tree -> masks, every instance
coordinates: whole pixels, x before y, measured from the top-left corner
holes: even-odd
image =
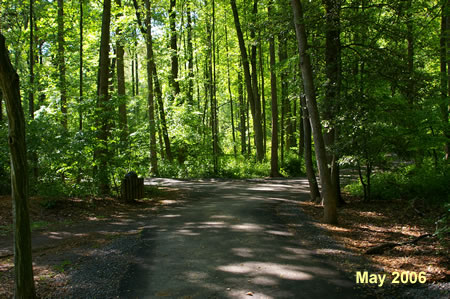
[[[304,134],[304,158],[306,171],[309,185],[310,193],[310,197],[311,201],[316,203],[320,203],[321,199],[317,181],[313,164],[312,155],[311,132],[311,128],[309,116],[308,111],[306,105],[306,99],[302,94],[301,99],[301,109],[303,110],[302,117],[303,126]]]
[[[83,127],[83,115],[82,111],[83,93],[83,1],[85,0],[80,0],[80,7],[79,32],[80,39],[79,48],[79,56],[80,54],[79,63],[80,67],[79,72],[79,126],[79,131],[82,131]]]
[[[270,34],[269,41],[270,63],[270,71],[271,93],[271,98],[272,120],[272,135],[271,144],[272,142],[271,151],[271,166],[270,177],[280,177],[278,162],[278,108],[277,85],[277,80],[275,70],[275,66],[276,62],[275,57],[275,45],[274,36]],[[268,8],[268,14],[269,20],[272,19],[272,1],[269,1]]]
[[[64,46],[65,48],[64,31],[64,0],[57,0],[58,12],[57,18],[58,28],[58,59],[59,77],[59,81],[60,101],[62,117],[63,117],[62,122],[63,127],[67,130],[67,106],[66,83],[66,74],[65,57],[65,53]]]
[[[101,194],[109,194],[110,191],[108,169],[107,170],[108,160],[108,146],[109,124],[108,109],[109,94],[108,87],[109,65],[109,52],[110,30],[111,8],[111,0],[104,0],[103,7],[102,25],[100,47],[98,81],[98,102],[100,127],[98,132],[99,146],[97,149],[97,158],[100,166],[97,169],[99,184],[99,189]]]
[[[158,175],[157,153],[156,146],[156,133],[154,105],[153,75],[153,51],[152,38],[151,15],[151,6],[149,0],[145,0],[146,16],[145,22],[146,30],[146,39],[147,61],[147,78],[148,90],[147,99],[149,118],[150,140],[150,162],[151,166],[150,171],[152,175]]]
[[[5,43],[5,37],[0,33],[0,86],[5,98],[9,127],[9,143],[11,163],[11,182],[13,210],[14,244],[15,298],[36,298],[33,276],[31,242],[31,233],[29,216],[28,187],[27,153],[25,137],[25,119],[21,104],[19,77],[15,70],[13,69]]]
[[[176,97],[180,92],[179,82],[177,81],[178,77],[178,69],[179,65],[178,60],[177,39],[176,18],[176,0],[170,0],[169,15],[170,30],[171,34],[170,37],[171,59],[171,73],[169,77],[170,83],[173,89],[174,96]]]
[[[250,104],[252,114],[253,118],[253,123],[255,138],[254,137],[255,143],[257,160],[262,161],[264,157],[263,146],[263,139],[261,117],[261,106],[257,104],[257,96],[254,91],[257,91],[257,83],[256,88],[252,81],[248,56],[243,35],[241,28],[239,17],[235,0],[230,0],[231,5],[237,34],[244,72],[244,77],[247,90],[247,100]],[[256,47],[255,49],[255,71],[256,69]],[[253,11],[255,15],[255,4],[254,6]]]
[[[337,193],[338,203],[343,203],[340,192],[340,183],[338,163],[338,157],[334,148],[337,133],[335,117],[338,115],[338,111],[340,99],[341,85],[341,52],[340,29],[340,20],[341,0],[324,0],[326,15],[326,47],[325,51],[326,73],[326,82],[324,102],[324,120],[329,125],[325,128],[324,139],[327,150],[328,165],[330,165],[331,179]]]
[[[303,11],[302,5],[300,0],[291,0],[291,4],[293,10],[296,33],[300,58],[300,63],[306,99],[306,103],[308,110],[313,134],[316,157],[318,163],[320,179],[322,186],[322,194],[324,202],[324,223],[337,224],[337,202],[336,193],[333,186],[330,173],[328,169],[326,153],[319,113],[318,112],[312,69],[310,58],[308,52],[306,29],[304,24]]]
[[[118,38],[116,46],[117,68],[117,90],[119,98],[119,128],[121,131],[120,138],[122,142],[126,144],[128,135],[127,112],[127,101],[125,89],[125,76],[124,57],[124,53],[123,38],[121,35],[121,28],[118,28],[117,33]],[[121,8],[121,0],[116,0],[118,7]],[[120,12],[119,16],[123,14]]]

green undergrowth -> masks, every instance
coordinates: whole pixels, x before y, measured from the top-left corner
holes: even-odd
[[[393,170],[387,171],[379,171],[374,173],[371,178],[371,198],[375,200],[410,199],[424,199],[428,202],[439,203],[443,204],[449,202],[450,186],[449,182],[450,172],[450,167],[443,168],[421,167],[419,168],[413,165],[410,165]],[[359,180],[345,186],[344,190],[355,196],[363,196],[363,189]]]

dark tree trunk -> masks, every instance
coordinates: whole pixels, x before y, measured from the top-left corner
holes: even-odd
[[[30,0],[29,8],[30,32],[29,57],[30,79],[29,101],[29,114],[32,120],[33,118],[34,120],[34,109],[35,111],[34,102],[34,66],[35,62],[34,57],[34,47],[33,43],[34,39],[34,27],[33,22],[34,18],[33,7],[34,0]]]
[[[281,112],[280,129],[281,137],[280,135],[281,157],[281,165],[284,166],[285,154],[286,150],[285,149],[286,141],[288,136],[286,132],[287,114],[287,88],[288,90],[287,81],[287,75],[284,69],[280,71],[281,91]],[[286,41],[284,36],[280,34],[278,37],[279,43],[278,55],[279,57],[279,62],[282,63],[287,59]]]
[[[240,122],[241,144],[241,155],[245,155],[247,150],[246,149],[246,106],[244,102],[243,85],[243,79],[240,71],[238,71],[238,88],[239,100],[239,104],[240,112],[239,110],[240,118]]]
[[[275,57],[275,44],[273,35],[270,35],[269,41],[270,63],[271,100],[272,120],[272,127],[271,150],[271,166],[270,177],[280,177],[278,159],[278,109],[277,86],[277,80],[275,70],[275,66],[276,62]],[[272,1],[269,1],[268,10],[268,15],[269,21],[272,17]]]
[[[100,46],[99,71],[98,100],[98,104],[100,116],[100,127],[98,135],[100,146],[96,152],[96,157],[99,161],[97,170],[99,185],[99,190],[101,194],[109,194],[110,190],[109,181],[109,177],[107,168],[108,162],[108,151],[107,147],[109,130],[108,103],[109,99],[108,83],[109,71],[109,51],[110,31],[111,9],[111,0],[104,0],[103,7],[102,26]]]
[[[11,182],[13,213],[14,241],[14,259],[15,285],[14,298],[36,298],[33,276],[32,259],[31,236],[28,201],[28,186],[27,153],[25,135],[25,119],[21,104],[19,77],[11,64],[5,42],[4,36],[0,33],[0,88],[3,92],[5,100],[9,126],[9,143],[11,163]]]
[[[307,51],[308,48],[306,30],[304,23],[302,4],[300,0],[291,0],[292,7],[294,16],[294,20],[300,58],[300,62],[308,111],[310,119],[314,141],[316,158],[318,162],[324,205],[324,222],[331,224],[337,223],[337,201],[336,192],[333,187],[330,173],[328,169],[326,153],[319,113],[317,106],[312,68],[309,55]]]
[[[152,175],[157,176],[158,174],[157,156],[156,141],[156,129],[155,125],[154,104],[153,77],[153,47],[152,43],[151,20],[151,8],[149,0],[145,0],[146,12],[146,19],[145,23],[146,27],[146,37],[147,59],[147,71],[148,95],[147,99],[148,103],[149,120],[150,138],[150,161],[151,167],[150,171]]]
[[[3,101],[3,95],[1,89],[0,90],[0,122],[4,121],[3,120],[3,105],[2,107]]]
[[[233,151],[236,158],[237,153],[236,138],[235,134],[234,115],[233,98],[231,90],[230,66],[229,56],[228,37],[227,29],[227,26],[225,23],[225,38],[226,50],[227,70],[227,78],[228,90],[230,101],[230,107],[231,121],[232,129],[233,147]],[[225,19],[226,17],[226,11],[225,13]]]
[[[119,98],[119,119],[120,139],[122,143],[126,144],[128,137],[127,111],[127,102],[125,86],[125,77],[124,56],[124,52],[123,39],[121,36],[121,30],[120,27],[117,31],[118,40],[116,46],[117,68],[117,90]],[[122,5],[120,0],[115,0],[120,9]],[[119,17],[123,14],[120,12]]]
[[[263,61],[262,42],[261,38],[259,33],[259,56],[260,73],[261,81],[260,79],[261,85],[261,94],[262,116],[263,144],[263,148],[264,156],[266,152],[267,142],[266,111],[265,94],[264,73]]]
[[[327,148],[327,157],[330,168],[332,182],[337,193],[338,204],[343,204],[344,202],[341,196],[340,189],[339,167],[337,163],[338,157],[333,148],[336,141],[337,131],[335,125],[335,115],[337,115],[339,109],[341,82],[341,53],[340,30],[340,11],[341,9],[340,0],[324,0],[326,12],[326,47],[325,51],[326,71],[327,82],[324,100],[324,118],[330,126],[325,129],[324,136],[325,145]]]
[[[180,92],[179,82],[177,81],[178,77],[178,69],[179,65],[178,61],[177,42],[176,18],[175,8],[176,6],[176,0],[170,0],[169,15],[170,29],[171,33],[170,37],[171,57],[171,73],[169,79],[171,85],[173,89],[174,94],[175,98]]]
[[[164,104],[162,98],[162,93],[156,69],[156,65],[153,59],[153,71],[155,87],[155,93],[158,105],[161,125],[162,127],[162,132],[165,148],[166,156],[169,161],[172,161],[172,155],[170,141],[168,133],[167,124],[165,115]]]
[[[238,38],[240,51],[244,70],[244,74],[245,82],[247,90],[247,99],[250,104],[250,106],[253,118],[253,122],[255,138],[255,144],[257,152],[257,160],[262,161],[264,157],[263,146],[261,116],[261,107],[257,103],[257,98],[253,88],[252,82],[252,78],[250,72],[250,68],[249,61],[241,28],[237,9],[235,0],[229,0],[232,8],[235,25]],[[259,107],[259,113],[257,112]],[[255,64],[256,67],[256,60]]]
[[[442,116],[443,124],[443,135],[446,140],[444,144],[444,149],[445,159],[447,162],[449,158],[450,146],[450,136],[449,113],[450,84],[450,66],[449,62],[450,58],[449,52],[450,50],[450,1],[446,0],[442,8],[441,27],[441,37],[440,41],[441,51],[440,59],[441,75],[441,102],[440,107]]]
[[[310,194],[310,198],[312,202],[319,203],[321,202],[320,192],[318,186],[313,164],[312,155],[311,132],[311,127],[308,112],[306,105],[306,99],[302,94],[301,99],[301,106],[303,118],[302,120],[303,124],[304,134],[304,157],[307,176],[309,184]]]
[[[63,127],[67,130],[67,107],[66,84],[66,79],[65,54],[64,25],[64,0],[58,0],[58,15],[57,19],[58,27],[58,59],[59,77],[59,81],[60,101],[62,117],[63,117],[62,122]]]
[[[193,63],[193,53],[192,32],[192,27],[191,22],[192,24],[191,11],[191,2],[192,1],[188,0],[186,5],[187,13],[187,48],[188,70],[188,75],[189,79],[188,86],[188,93],[187,97],[189,106],[194,104],[193,97],[193,84],[194,80]]]
[[[251,79],[253,94],[253,98],[255,105],[254,111],[255,109],[254,117],[257,124],[257,129],[255,126],[255,136],[256,156],[258,161],[262,161],[265,155],[264,151],[264,147],[262,125],[262,116],[261,101],[259,92],[258,87],[258,81],[257,58],[257,51],[256,30],[257,14],[258,0],[254,0],[252,13],[253,23],[250,29],[250,37],[252,41],[251,51],[251,55],[250,59],[252,72],[251,71],[252,79]]]
[[[80,54],[79,63],[80,64],[79,77],[80,82],[79,85],[79,131],[82,131],[83,127],[83,111],[82,107],[83,99],[83,1],[85,0],[80,0],[80,39],[79,50]]]

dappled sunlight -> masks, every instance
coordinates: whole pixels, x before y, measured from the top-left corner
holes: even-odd
[[[244,263],[225,265],[227,266],[219,266],[217,269],[221,271],[233,273],[238,274],[249,274],[250,276],[265,275],[271,275],[276,277],[280,279],[299,280],[307,280],[313,278],[313,276],[307,273],[303,272],[297,267],[289,265],[283,265],[274,263],[262,262],[244,262]]]
[[[232,248],[232,252],[236,255],[242,257],[250,258],[254,256],[253,251],[252,249],[248,248]]]
[[[242,223],[244,224],[232,225],[231,224],[230,228],[235,231],[239,231],[254,232],[262,231],[265,228],[261,225],[259,225],[251,223]]]

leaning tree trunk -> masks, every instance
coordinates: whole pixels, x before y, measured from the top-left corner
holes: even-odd
[[[148,107],[149,117],[150,139],[150,154],[151,174],[155,176],[158,175],[157,155],[156,142],[156,131],[154,109],[154,103],[153,80],[153,70],[152,72],[153,64],[153,48],[152,43],[151,20],[151,11],[150,0],[145,0],[146,12],[146,19],[145,23],[147,32],[146,33],[147,59],[147,69],[148,91]]]
[[[324,203],[324,222],[331,224],[337,223],[337,198],[333,186],[327,164],[327,159],[321,124],[317,104],[311,63],[309,55],[307,51],[308,46],[307,41],[306,29],[304,24],[303,11],[300,0],[291,0],[292,7],[294,16],[294,20],[300,58],[300,62],[308,111],[314,139],[316,158],[318,163]]]
[[[36,298],[33,276],[30,221],[29,219],[28,196],[28,186],[27,153],[25,139],[25,119],[21,104],[19,78],[11,64],[5,44],[5,37],[0,33],[0,85],[5,99],[9,125],[9,143],[11,162],[11,181],[13,212],[14,242],[15,295],[15,298]]]
[[[253,122],[255,139],[256,153],[258,161],[262,161],[264,157],[263,146],[263,138],[261,118],[261,108],[259,104],[259,111],[256,103],[257,101],[253,88],[251,75],[249,61],[246,48],[244,39],[240,24],[237,8],[235,0],[230,0],[231,5],[237,34],[244,72],[245,83],[246,85],[248,102],[249,102],[253,118]]]

